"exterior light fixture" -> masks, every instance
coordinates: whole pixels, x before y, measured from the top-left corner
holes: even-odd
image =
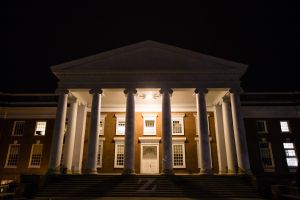
[[[143,93],[140,95],[138,96],[140,97],[147,100],[150,100],[158,98],[160,95],[151,91],[150,92],[144,93]]]

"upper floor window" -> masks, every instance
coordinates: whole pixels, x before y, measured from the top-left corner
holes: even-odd
[[[105,122],[106,114],[105,115],[101,115],[99,129],[99,135],[104,135]]]
[[[125,125],[126,127],[125,115],[123,114],[114,115],[116,116],[116,135],[124,135],[125,133]]]
[[[17,144],[16,140],[14,143],[15,144],[10,144],[9,147],[7,156],[5,166],[7,168],[16,168],[17,166],[18,161],[20,152],[20,144]]]
[[[266,121],[264,120],[257,120],[256,123],[256,132],[261,133],[267,133],[268,131],[267,130]]]
[[[175,135],[184,135],[184,119],[183,121],[184,114],[176,114],[172,115],[172,134]]]
[[[43,136],[45,135],[46,127],[46,121],[37,121],[36,124],[36,126],[34,135],[37,136]]]
[[[290,132],[289,122],[287,121],[280,121],[281,132]]]
[[[285,151],[286,159],[288,167],[297,167],[298,165],[298,160],[296,155],[295,146],[294,148],[294,143],[290,142],[287,142],[283,143],[283,146]]]
[[[33,144],[32,147],[31,151],[31,155],[29,163],[29,168],[40,168],[41,163],[42,159],[43,148],[43,144],[36,143],[38,144]]]
[[[156,135],[156,122],[157,114],[142,114],[144,123],[144,135]]]
[[[14,124],[12,134],[14,136],[22,136],[23,134],[24,129],[25,125],[25,121],[14,121]]]

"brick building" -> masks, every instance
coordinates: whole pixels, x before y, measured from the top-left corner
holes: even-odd
[[[242,93],[240,86],[240,79],[247,69],[247,65],[213,57],[167,45],[151,41],[146,41],[85,58],[50,67],[59,80],[56,94],[1,94],[0,121],[0,180],[19,179],[20,174],[58,174],[62,173],[73,174],[224,174],[232,175],[239,174],[269,175],[274,176],[294,173],[298,165],[300,121],[300,106],[299,101],[300,93]]]

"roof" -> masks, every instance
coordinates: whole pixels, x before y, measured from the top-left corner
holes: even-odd
[[[53,66],[51,68],[53,73],[59,78],[59,88],[78,88],[101,87],[122,87],[126,86],[143,87],[159,87],[163,86],[178,87],[191,87],[199,84],[204,87],[224,87],[239,86],[239,81],[241,77],[246,71],[247,65],[223,59],[210,56],[200,53],[149,40],[104,52],[91,56]]]

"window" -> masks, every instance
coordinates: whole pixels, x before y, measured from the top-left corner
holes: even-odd
[[[99,128],[99,135],[104,135],[105,122],[106,114],[105,115],[101,115],[100,123]]]
[[[156,135],[156,122],[157,114],[142,114],[144,121],[144,135]]]
[[[15,168],[17,167],[18,157],[19,159],[20,148],[20,144],[16,144],[16,141],[15,144],[11,144],[10,143],[9,148],[6,161],[5,167],[8,168]]]
[[[184,122],[183,120],[184,114],[175,114],[177,115],[172,115],[172,134],[175,135],[184,135]]]
[[[125,135],[125,125],[126,127],[125,115],[115,115],[116,117],[116,135]]]
[[[22,136],[23,134],[24,129],[25,125],[25,121],[15,121],[14,124],[12,134],[14,136]]]
[[[176,142],[172,144],[173,160],[173,167],[176,168],[185,168],[185,148],[184,143],[178,143]]]
[[[99,138],[98,150],[97,157],[97,167],[100,168],[102,167],[102,163],[103,151],[103,141],[106,139],[104,138]]]
[[[280,121],[281,131],[282,132],[290,132],[289,124],[288,121]]]
[[[288,167],[297,167],[298,165],[298,161],[295,150],[294,143],[290,142],[287,142],[283,143],[284,148],[286,157],[286,159]]]
[[[267,142],[264,138],[259,144],[260,153],[261,161],[263,167],[265,171],[274,171],[274,164],[272,151],[270,142]]]
[[[33,144],[32,147],[31,151],[31,155],[29,164],[29,168],[40,168],[42,157],[43,148],[43,144]]]
[[[36,124],[36,126],[34,135],[37,136],[43,136],[45,135],[46,127],[46,121],[37,121]]]
[[[267,133],[267,129],[266,122],[265,120],[257,120],[256,123],[256,132],[261,133]]]
[[[117,168],[123,168],[124,166],[124,142],[116,142],[115,145],[115,158],[114,167]]]

